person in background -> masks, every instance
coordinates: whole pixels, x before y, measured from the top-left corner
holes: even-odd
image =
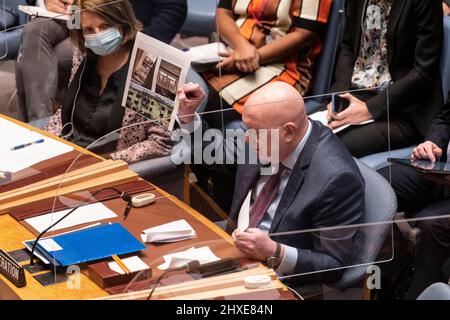
[[[57,108],[63,99],[70,76],[74,49],[69,38],[69,31],[64,20],[41,18],[35,18],[25,26],[22,38],[22,48],[16,68],[16,84],[18,92],[19,103],[22,115],[23,121],[33,121],[51,116]],[[139,21],[143,22],[145,33],[169,44],[184,22],[187,11],[186,0],[130,0]],[[74,0],[38,0],[36,4],[50,11],[61,14],[66,14]]]
[[[407,218],[423,218],[424,220],[418,222],[417,227],[422,231],[414,261],[415,268],[407,299],[415,299],[426,288],[434,282],[448,282],[448,275],[444,274],[442,267],[450,257],[450,218],[444,216],[450,215],[450,198],[448,190],[448,186],[429,180],[412,168],[393,163],[390,167],[382,168],[380,172],[391,184],[397,196],[399,212],[405,212]],[[448,162],[450,153],[450,98],[433,121],[426,140],[413,149],[410,160],[418,160]]]
[[[75,0],[74,4],[81,8],[81,29],[70,29],[70,37],[76,48],[83,53],[81,62],[74,70],[73,76],[61,107],[50,119],[45,130],[68,140],[83,147],[88,147],[98,139],[110,133],[123,127],[119,132],[119,137],[112,149],[111,158],[123,160],[130,163],[150,158],[169,155],[172,148],[171,134],[168,130],[154,122],[149,121],[145,118],[132,110],[121,106],[128,70],[131,52],[137,32],[142,29],[142,25],[136,18],[131,5],[129,1],[91,0]]]
[[[350,104],[343,112],[334,114],[329,103],[328,110],[329,126],[333,129],[349,124],[357,124],[373,119],[373,123],[350,127],[337,134],[355,157],[359,157],[388,150],[388,144],[393,150],[418,143],[425,136],[432,121],[443,104],[441,80],[439,67],[443,40],[442,4],[440,0],[348,0],[346,4],[346,21],[343,40],[336,65],[335,78],[331,91],[340,92],[355,89],[363,89],[364,91],[342,95]]]
[[[25,122],[37,120],[51,116],[54,112],[56,107],[55,102],[62,99],[66,87],[69,79],[72,64],[73,46],[70,41],[66,21],[62,20],[37,17],[25,25],[22,36],[21,47],[15,73],[18,98],[22,118]],[[66,14],[74,0],[38,0],[35,4],[57,14]]]

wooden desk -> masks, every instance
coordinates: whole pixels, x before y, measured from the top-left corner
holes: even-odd
[[[23,288],[17,288],[2,276],[0,274],[0,282],[4,282],[0,286],[0,299],[12,298],[17,297],[21,299],[90,299],[107,297],[109,294],[98,286],[84,274],[80,274],[80,289],[74,289],[68,288],[67,283],[65,282],[44,287],[27,272],[26,273],[27,286]],[[8,214],[0,216],[0,247],[7,252],[23,248],[22,241],[32,239],[36,236]],[[196,221],[206,227],[215,234],[217,239],[227,243],[232,247],[232,240],[229,235],[213,223],[175,197],[171,196],[166,192],[156,187],[157,192],[167,197],[174,209],[181,210],[185,213],[185,218],[190,219],[194,218]],[[277,280],[277,291],[282,299],[294,299],[293,295]],[[75,150],[95,157],[102,160],[100,157],[72,144]],[[13,122],[32,129],[52,138],[54,138],[46,133],[23,124],[15,120],[4,117]],[[235,297],[243,298],[234,291]],[[67,143],[65,140],[57,139],[63,142]],[[265,297],[270,297],[267,293]],[[9,287],[9,291],[5,289]],[[173,246],[177,244],[170,244]]]

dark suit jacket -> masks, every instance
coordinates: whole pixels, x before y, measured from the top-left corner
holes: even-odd
[[[416,126],[424,137],[425,136],[433,118],[435,117],[443,103],[440,70],[439,71],[443,34],[443,16],[441,0],[393,0],[387,35],[388,63],[393,82],[389,89],[389,100],[391,116],[401,111],[410,113]],[[359,53],[361,36],[361,21],[366,8],[364,0],[347,0],[346,9],[345,30],[335,72],[335,81],[332,87],[332,92],[343,91],[350,89],[354,65]],[[376,120],[386,117],[387,109],[386,93],[382,92],[366,101],[368,109]]]
[[[309,138],[296,163],[276,212],[269,232],[274,233],[353,224],[358,223],[364,209],[364,181],[352,157],[340,140],[326,127],[319,123],[312,121],[312,130]],[[337,268],[347,265],[356,229],[350,229],[345,231],[313,232],[272,237],[276,241],[297,248],[298,252],[298,259],[294,274]],[[250,189],[254,186],[260,176],[260,165],[239,165],[237,169],[236,180],[233,202],[230,212],[230,219],[236,220],[243,202]],[[324,278],[328,281],[336,281],[337,273],[328,275]]]
[[[270,231],[272,233],[331,227],[358,223],[364,209],[364,181],[351,155],[343,144],[329,129],[318,122],[312,121],[311,133],[296,163],[276,212]],[[309,232],[302,234],[294,234],[272,237],[275,241],[298,248],[298,259],[294,273],[302,273],[325,270],[348,266],[348,260],[352,252],[353,238],[357,230],[351,228],[347,230],[322,232]],[[260,175],[261,166],[257,164],[248,164],[232,165],[212,165],[212,169],[234,173],[236,177],[234,195],[229,216],[230,220],[228,229],[229,233],[236,228],[236,222],[242,204],[250,189],[254,187]],[[329,273],[319,273],[314,277],[301,277],[302,282],[306,280],[335,281],[339,276],[339,271]],[[207,130],[207,125],[205,121],[202,127],[203,131]],[[202,152],[193,144],[194,152]],[[205,148],[209,143],[205,142],[200,148]]]
[[[187,5],[186,0],[130,0],[137,18],[144,24],[144,33],[157,39],[164,42],[169,43],[179,31],[185,20],[187,12]]]

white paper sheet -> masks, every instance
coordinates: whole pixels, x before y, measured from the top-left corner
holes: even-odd
[[[192,238],[196,236],[195,230],[183,219],[147,229],[142,232],[141,239],[145,242],[172,242],[179,241]]]
[[[137,256],[133,256],[128,258],[122,259],[122,261],[125,265],[132,273],[149,269],[149,266]],[[116,262],[109,262],[108,264],[109,268],[115,272],[116,272],[123,275],[125,273]]]
[[[52,158],[71,151],[73,150],[73,148],[63,143],[27,129],[5,119],[0,118],[0,148],[0,171],[14,173],[27,168],[35,164]],[[44,138],[44,142],[36,144],[17,150],[11,150],[12,147],[36,141]]]
[[[101,203],[96,203],[83,206],[78,208],[70,215],[50,230],[50,231],[54,231],[87,223],[117,217],[115,213]],[[61,218],[72,209],[68,209],[39,216],[24,220],[33,227],[36,231],[41,232]]]
[[[122,106],[129,108],[147,118],[151,120],[158,121],[158,125],[172,131],[174,126],[179,104],[177,89],[182,87],[185,83],[187,74],[191,64],[189,57],[185,52],[142,33],[138,32],[136,37],[130,59],[130,65],[125,86],[124,95],[122,101]]]
[[[203,246],[205,247],[197,248],[193,247],[187,250],[171,254],[164,256],[165,262],[157,267],[158,269],[163,270],[182,267],[188,264],[189,262],[197,260],[201,264],[207,263],[220,260],[211,250],[208,246]]]
[[[187,53],[192,61],[192,63],[203,64],[217,63],[224,59],[219,53],[228,53],[230,50],[226,46],[226,45],[222,43],[215,42],[190,48]]]
[[[245,231],[249,226],[249,219],[250,205],[252,192],[252,188],[248,194],[241,207],[238,218],[238,229],[242,231]]]
[[[326,110],[322,111],[316,112],[310,115],[309,116],[310,119],[313,120],[321,122],[323,125],[328,126],[327,111],[328,110]],[[352,125],[363,125],[368,124],[374,122],[374,120],[368,120],[361,123],[355,124],[350,124],[342,126],[336,129],[332,130],[335,134],[341,131],[342,131]]]
[[[50,263],[47,259],[38,252],[38,250],[35,250],[34,255],[37,258],[41,260],[44,264],[49,265]],[[66,234],[93,227],[100,225],[100,223],[97,223],[87,226],[74,230],[67,232],[59,234],[60,235]],[[22,242],[26,249],[31,252],[32,248],[32,242],[30,242],[36,240],[34,239],[30,240],[26,240]],[[49,237],[48,238],[44,238],[41,240],[40,241],[51,239],[53,238]]]

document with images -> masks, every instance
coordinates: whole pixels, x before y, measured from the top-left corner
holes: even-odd
[[[156,120],[163,126],[172,131],[179,104],[177,89],[184,85],[188,71],[190,67],[190,56],[184,52],[178,49],[146,35],[138,32],[135,42],[131,57],[122,105],[135,111],[147,118],[151,120]]]

